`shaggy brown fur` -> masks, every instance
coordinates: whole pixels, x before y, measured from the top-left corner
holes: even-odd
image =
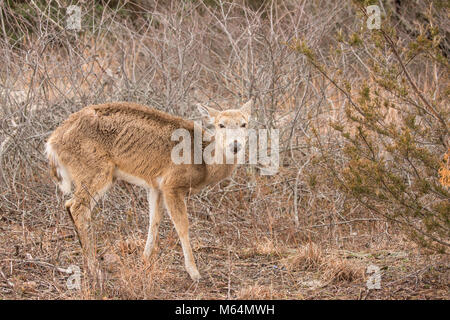
[[[171,134],[177,129],[184,128],[191,134],[191,150],[194,150],[194,123],[145,106],[124,102],[89,106],[73,114],[59,127],[52,133],[47,142],[47,153],[52,174],[59,183],[64,193],[69,193],[73,182],[75,189],[72,197],[65,205],[74,223],[87,259],[88,266],[91,271],[96,270],[95,252],[90,228],[91,210],[95,203],[110,187],[117,178],[147,188],[150,208],[149,232],[143,257],[148,258],[153,250],[161,215],[160,211],[161,195],[180,238],[185,258],[186,268],[192,279],[198,280],[200,275],[197,269],[189,242],[188,229],[188,219],[185,202],[186,195],[201,190],[205,185],[218,182],[232,173],[236,164],[174,164],[171,158],[171,151],[178,141],[171,141]],[[210,108],[201,107],[202,111],[214,125],[218,133],[224,126],[231,128],[246,127],[250,116],[251,101],[239,109],[220,112]]]

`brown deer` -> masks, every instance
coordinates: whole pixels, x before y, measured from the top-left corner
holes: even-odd
[[[73,183],[74,189],[72,198],[65,202],[65,206],[75,226],[89,270],[93,272],[97,270],[97,264],[91,228],[91,210],[101,196],[109,189],[116,179],[123,180],[147,189],[149,205],[149,222],[148,235],[144,251],[144,258],[149,258],[153,251],[161,218],[160,204],[163,202],[173,222],[181,242],[185,260],[185,267],[191,278],[197,282],[200,278],[190,245],[188,229],[188,218],[185,201],[186,196],[199,191],[207,185],[216,183],[229,176],[236,166],[236,156],[245,149],[247,129],[253,101],[249,101],[239,109],[220,111],[199,105],[198,109],[207,123],[214,126],[215,132],[210,138],[215,144],[213,154],[223,155],[223,159],[208,164],[204,161],[177,164],[173,160],[172,150],[178,143],[172,139],[173,132],[180,128],[194,137],[195,126],[193,121],[184,119],[144,106],[132,103],[122,102],[88,106],[73,114],[51,134],[46,144],[46,150],[52,174],[65,194],[71,193]],[[239,134],[227,136],[226,129],[238,130]],[[198,150],[194,145],[195,139],[191,139],[191,150]],[[207,134],[207,131],[200,128],[202,134]],[[204,149],[205,142],[202,143],[200,152]]]

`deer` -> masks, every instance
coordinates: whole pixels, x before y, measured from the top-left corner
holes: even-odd
[[[198,103],[197,107],[206,126],[201,126],[200,130],[214,143],[215,161],[202,162],[174,163],[171,150],[178,143],[172,139],[172,133],[178,129],[186,130],[193,137],[196,126],[193,120],[185,119],[147,106],[129,102],[118,102],[87,106],[72,114],[58,127],[53,131],[46,142],[45,149],[49,164],[50,172],[63,194],[72,194],[71,198],[65,202],[65,207],[72,221],[81,246],[84,259],[89,271],[95,274],[98,270],[92,226],[92,210],[98,201],[118,179],[145,188],[147,192],[149,211],[149,221],[147,238],[143,254],[145,260],[149,260],[155,250],[159,225],[162,217],[161,206],[164,205],[179,237],[184,257],[185,269],[193,281],[199,281],[201,277],[196,265],[189,238],[189,223],[186,204],[186,197],[201,191],[206,186],[215,184],[230,176],[237,165],[237,155],[244,152],[253,102],[250,100],[239,108],[220,111]],[[237,130],[240,134],[226,135],[228,130]],[[206,130],[207,126],[212,127],[212,131]],[[203,141],[201,147],[206,146]]]

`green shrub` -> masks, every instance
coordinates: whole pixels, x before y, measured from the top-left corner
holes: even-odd
[[[365,81],[351,85],[348,73],[335,71],[318,59],[319,55],[311,50],[306,43],[299,41],[291,42],[291,48],[306,56],[315,69],[345,95],[347,100],[344,119],[330,123],[341,135],[345,142],[343,149],[347,161],[345,167],[339,167],[331,155],[323,147],[323,155],[326,159],[332,176],[347,194],[373,213],[402,226],[405,233],[422,246],[443,252],[450,246],[449,235],[450,196],[448,186],[443,185],[445,171],[443,167],[444,155],[449,149],[449,135],[448,129],[450,115],[448,105],[448,60],[443,58],[447,53],[442,43],[445,39],[445,33],[437,27],[441,21],[436,21],[438,11],[431,4],[424,20],[414,20],[416,28],[406,37],[400,37],[401,29],[393,28],[392,17],[389,13],[383,18],[381,30],[367,30],[365,21],[367,17],[363,6],[355,3],[355,10],[361,20],[361,31],[344,38],[340,32],[336,36],[337,40],[330,52],[338,61],[344,51],[353,52],[367,71]],[[429,83],[419,89],[414,76],[428,67],[434,74],[427,74],[421,83]]]

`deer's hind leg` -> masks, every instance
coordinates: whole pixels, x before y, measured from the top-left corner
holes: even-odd
[[[154,251],[155,246],[158,235],[158,230],[162,215],[161,212],[161,193],[159,189],[150,188],[147,193],[149,205],[149,225],[147,238],[145,247],[143,255],[144,259],[148,260]]]
[[[109,189],[113,182],[114,165],[111,163],[103,163],[101,167],[89,167],[89,169],[79,163],[77,164],[81,167],[71,171],[78,174],[72,174],[75,186],[75,190],[72,198],[66,202],[65,206],[73,222],[78,236],[89,271],[94,275],[97,270],[97,266],[95,250],[95,245],[93,239],[93,232],[91,222],[92,217],[91,212],[97,201]]]

